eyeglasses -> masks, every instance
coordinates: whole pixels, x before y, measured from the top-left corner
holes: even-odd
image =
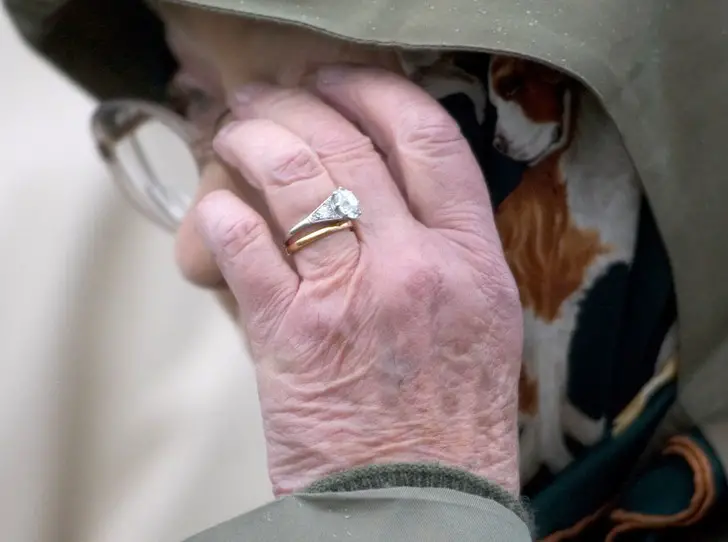
[[[91,128],[99,153],[109,169],[113,179],[133,206],[140,212],[155,223],[171,232],[176,231],[192,202],[200,179],[200,165],[193,152],[193,147],[198,138],[195,127],[182,117],[170,110],[149,102],[125,99],[104,102],[98,106],[92,117]]]

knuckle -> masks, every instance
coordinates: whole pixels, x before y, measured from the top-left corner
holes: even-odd
[[[467,143],[457,123],[450,116],[440,109],[433,107],[426,108],[419,106],[403,109],[400,126],[403,142],[408,147],[424,151],[429,155],[435,156],[456,154],[468,149]]]
[[[374,146],[370,138],[364,135],[360,134],[347,135],[335,130],[322,129],[318,132],[313,146],[317,151],[321,158],[329,161],[346,162],[361,160],[366,160],[371,158],[378,157]]]
[[[270,168],[271,180],[274,185],[281,186],[286,186],[317,177],[325,173],[325,171],[316,154],[309,148],[302,146],[289,149],[273,158]]]
[[[235,261],[242,257],[250,246],[263,238],[266,234],[266,228],[261,220],[246,218],[241,218],[233,221],[229,224],[220,227],[219,235],[221,255],[228,261]]]

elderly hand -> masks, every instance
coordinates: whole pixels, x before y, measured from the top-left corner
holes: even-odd
[[[370,69],[326,68],[318,73],[315,94],[260,85],[243,88],[232,107],[237,119],[219,134],[214,145],[220,156],[262,194],[276,221],[272,228],[285,231],[315,209],[339,185],[355,192],[364,210],[355,230],[338,232],[305,248],[287,260],[262,217],[229,191],[217,191],[206,196],[197,206],[198,226],[239,305],[239,312],[255,360],[271,476],[276,495],[298,490],[328,474],[367,464],[399,462],[434,462],[466,469],[518,492],[517,386],[522,342],[521,312],[516,287],[503,256],[482,174],[455,122],[434,100],[408,81],[390,73]]]

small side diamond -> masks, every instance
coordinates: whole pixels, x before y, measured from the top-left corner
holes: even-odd
[[[352,220],[361,217],[361,208],[358,200],[354,193],[349,190],[342,188],[338,188],[333,195],[334,204],[341,214],[347,218]]]
[[[311,220],[315,222],[318,221],[334,220],[339,218],[339,212],[335,205],[324,203],[311,215]]]

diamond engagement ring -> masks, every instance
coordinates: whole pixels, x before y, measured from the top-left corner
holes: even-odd
[[[361,215],[361,208],[358,199],[353,192],[347,189],[339,187],[322,203],[310,214],[291,228],[289,231],[289,238],[294,236],[309,228],[321,225],[329,225],[333,223],[351,221],[358,219]]]

